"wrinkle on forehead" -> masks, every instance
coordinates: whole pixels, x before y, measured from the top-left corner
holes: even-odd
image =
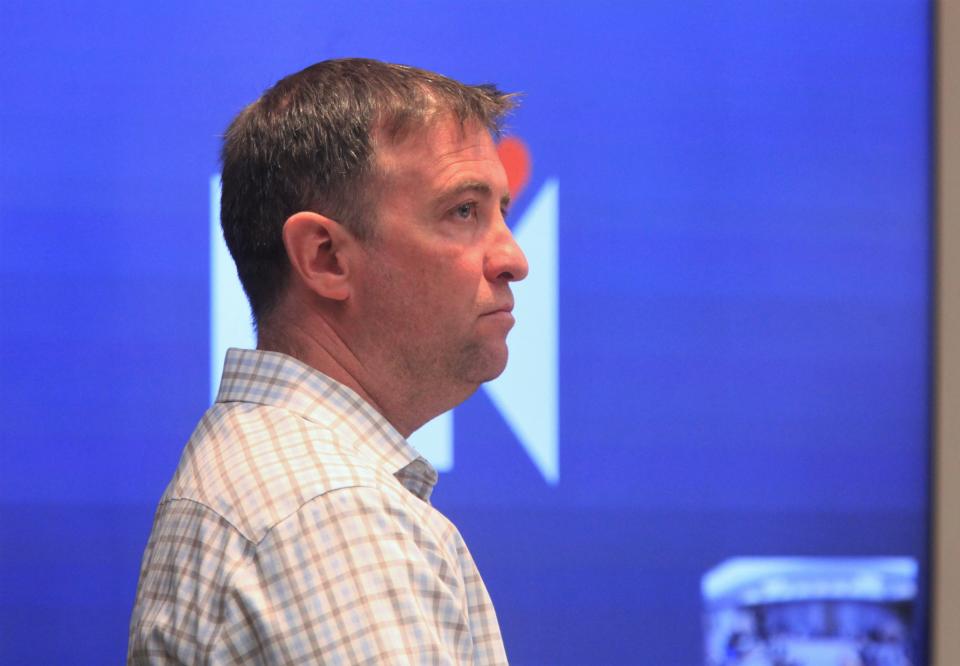
[[[437,114],[432,122],[426,123],[415,130],[406,131],[399,140],[392,140],[381,131],[373,134],[374,163],[377,174],[382,177],[393,173],[398,162],[403,162],[406,170],[412,165],[407,159],[411,153],[424,157],[423,163],[419,166],[427,167],[433,165],[443,168],[450,164],[471,159],[470,153],[482,150],[486,141],[492,142],[492,137],[483,124],[476,120],[460,121],[452,111],[442,115]],[[475,136],[478,140],[464,143],[470,136]],[[436,165],[437,160],[446,164]]]
[[[409,143],[421,141],[425,136],[444,136],[444,133],[458,130],[456,139],[462,139],[477,130],[484,131],[490,136],[490,130],[477,118],[460,118],[453,110],[432,105],[418,113],[416,117],[408,117],[396,122],[376,122],[371,131],[371,140],[375,148],[386,147],[399,148]]]

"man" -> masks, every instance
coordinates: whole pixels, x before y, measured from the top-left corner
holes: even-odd
[[[505,368],[513,302],[509,282],[525,278],[528,265],[504,221],[509,199],[506,176],[491,138],[513,102],[493,86],[467,86],[427,71],[351,58],[320,63],[280,81],[232,122],[223,146],[222,227],[258,326],[258,350],[229,350],[217,401],[200,422],[160,503],[144,557],[130,632],[129,663],[506,664],[496,613],[460,533],[428,503],[437,472],[404,440],[420,425],[459,403]]]

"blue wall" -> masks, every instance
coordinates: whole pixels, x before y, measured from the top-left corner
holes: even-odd
[[[320,59],[357,54],[427,67],[469,82],[492,81],[525,97],[510,126],[533,155],[532,181],[514,208],[518,216],[551,178],[559,184],[559,484],[547,483],[487,394],[479,393],[456,412],[456,465],[442,476],[433,500],[464,532],[496,604],[513,664],[698,664],[702,658],[700,576],[720,561],[736,555],[900,555],[918,558],[925,576],[928,532],[930,149],[929,7],[919,0],[730,2],[559,3],[284,3],[258,10],[204,3],[4,3],[0,22],[0,664],[115,663],[123,658],[139,563],[155,507],[188,436],[210,399],[208,181],[217,170],[218,137],[234,114],[280,77]]]

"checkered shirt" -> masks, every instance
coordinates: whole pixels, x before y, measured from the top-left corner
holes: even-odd
[[[158,508],[143,560],[129,636],[129,664],[506,664],[506,658],[493,606],[474,562],[456,528],[428,503],[438,474],[389,423],[354,392],[290,357],[275,353],[233,349],[228,352],[218,398],[196,428]]]

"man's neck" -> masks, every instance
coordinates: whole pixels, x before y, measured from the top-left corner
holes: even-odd
[[[289,320],[273,321],[258,332],[258,349],[282,353],[295,358],[354,391],[389,422],[405,438],[426,422],[446,409],[433,407],[437,402],[423,391],[408,385],[378,368],[368,367],[326,320],[319,317],[308,326]]]

